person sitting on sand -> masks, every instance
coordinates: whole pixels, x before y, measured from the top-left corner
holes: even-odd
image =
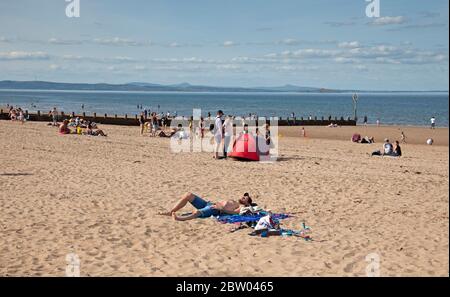
[[[392,156],[396,156],[398,157],[402,156],[402,152],[401,148],[399,144],[399,141],[395,141],[394,147],[393,149]]]
[[[68,126],[69,122],[66,118],[59,127],[59,133],[62,134],[71,134],[71,130]]]
[[[372,155],[373,156],[381,156],[388,155],[388,156],[393,154],[393,147],[391,143],[390,144],[389,139],[385,138],[387,139],[384,139],[383,150],[383,152],[382,152],[379,150],[373,152]]]
[[[88,123],[86,130],[86,135],[97,136],[107,136],[102,130],[98,129],[94,129],[91,123]]]
[[[252,200],[249,194],[245,193],[238,201],[232,200],[225,200],[219,201],[215,203],[207,201],[192,193],[187,193],[181,198],[169,212],[163,212],[158,214],[163,215],[172,216],[174,220],[179,221],[185,221],[194,219],[199,218],[207,218],[213,216],[217,216],[221,214],[240,214],[241,208],[255,205]],[[188,202],[197,209],[192,214],[181,216],[176,215],[176,212],[180,210],[185,207]]]

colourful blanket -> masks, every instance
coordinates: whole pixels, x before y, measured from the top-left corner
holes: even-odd
[[[221,215],[216,217],[219,222],[224,223],[232,224],[236,223],[251,222],[257,222],[263,217],[267,215],[267,214],[268,213],[263,211],[256,214],[248,215]],[[291,215],[287,214],[272,214],[272,219],[276,220],[280,220],[285,219],[292,217]]]

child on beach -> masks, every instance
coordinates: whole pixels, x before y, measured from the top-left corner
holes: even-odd
[[[401,143],[406,143],[406,137],[403,131],[401,131]]]

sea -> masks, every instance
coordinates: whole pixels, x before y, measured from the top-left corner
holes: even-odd
[[[21,107],[30,112],[40,111],[46,113],[55,106],[59,111],[91,114],[95,112],[100,115],[124,115],[133,116],[140,113],[143,109],[158,112],[176,114],[180,116],[193,116],[193,109],[200,109],[203,117],[210,113],[213,117],[218,109],[223,110],[224,113],[239,116],[247,116],[254,113],[258,116],[287,118],[294,114],[297,118],[310,116],[320,118],[336,117],[353,118],[354,112],[354,103],[352,99],[352,93],[274,93],[270,92],[252,93],[180,92],[84,91],[24,90],[0,90],[0,106],[12,105]],[[448,127],[449,123],[449,92],[375,92],[373,93],[359,93],[356,105],[357,118],[360,123],[366,115],[369,124],[374,124],[378,119],[382,125],[396,125],[425,126],[429,125],[431,117],[435,117],[437,126]]]

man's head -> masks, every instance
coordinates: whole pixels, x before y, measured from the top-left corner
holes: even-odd
[[[384,141],[385,143],[389,143],[389,139],[385,138]]]
[[[252,199],[249,194],[250,193],[246,193],[239,199],[239,203],[245,206],[252,206],[253,202],[252,203]]]
[[[222,112],[224,111],[221,110],[217,111],[217,116],[218,116],[222,117],[224,113]]]

